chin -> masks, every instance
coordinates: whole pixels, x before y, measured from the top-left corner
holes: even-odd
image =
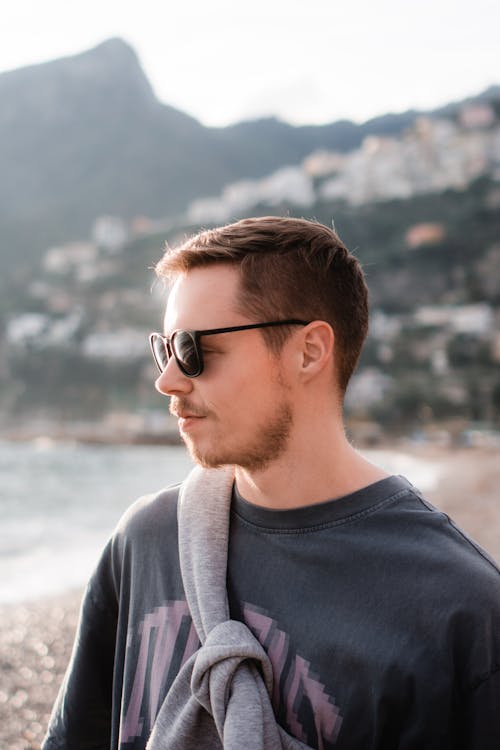
[[[219,452],[215,452],[208,449],[203,450],[202,446],[196,443],[190,438],[182,434],[180,434],[192,459],[198,464],[204,468],[218,468],[228,463],[222,460],[221,462]]]
[[[264,451],[260,445],[254,449],[250,446],[246,449],[237,450],[233,449],[225,451],[203,451],[192,443],[186,441],[187,448],[193,460],[204,468],[220,468],[224,466],[236,466],[249,471],[258,471],[266,468],[281,455],[282,451],[277,451],[277,446],[273,446],[273,450],[269,451]]]
[[[203,450],[198,446],[195,445],[192,441],[184,440],[189,453],[192,459],[198,464],[204,468],[219,468],[225,465],[231,465],[235,463],[232,456],[226,453],[217,451]]]
[[[281,457],[288,447],[293,421],[293,414],[291,406],[288,402],[284,401],[275,406],[274,413],[268,415],[263,424],[254,424],[252,429],[246,430],[244,436],[240,433],[239,445],[236,435],[232,434],[228,440],[218,440],[215,436],[210,440],[202,439],[200,435],[198,441],[192,435],[181,435],[193,460],[205,468],[218,468],[225,465],[234,465],[250,471],[258,471],[267,468],[272,462]]]

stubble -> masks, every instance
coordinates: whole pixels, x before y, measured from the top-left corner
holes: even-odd
[[[189,435],[181,435],[193,460],[204,468],[217,468],[227,465],[234,465],[250,471],[263,470],[285,452],[290,436],[293,424],[293,412],[290,402],[283,399],[275,408],[264,424],[256,426],[254,433],[246,442],[240,441],[240,444],[232,444],[226,445],[226,439],[230,444],[230,436],[225,436],[224,445],[219,446],[215,444],[206,450],[202,450]]]

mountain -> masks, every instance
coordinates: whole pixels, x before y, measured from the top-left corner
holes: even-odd
[[[163,105],[156,99],[132,49],[121,40],[113,39],[88,52],[72,57],[7,73],[0,76],[0,231],[2,256],[35,252],[52,243],[73,237],[86,236],[91,222],[98,214],[115,213],[127,217],[142,213],[165,215],[180,208],[194,190],[203,193],[210,185],[209,175],[203,178],[198,166],[201,159],[211,172],[219,168],[219,158],[213,158],[206,146],[206,131],[198,122],[173,108]]]
[[[158,101],[132,48],[120,39],[111,39],[82,54],[0,74],[0,258],[6,279],[11,270],[29,268],[50,245],[88,236],[89,228],[96,216],[113,213],[127,219],[143,214],[156,218],[174,216],[196,197],[217,194],[224,185],[238,179],[261,177],[286,164],[295,164],[317,148],[344,151],[358,147],[367,134],[396,134],[413,122],[416,112],[378,117],[360,126],[346,120],[322,126],[292,126],[273,118],[241,123],[225,128],[207,128],[188,115]],[[175,70],[167,70],[164,75],[175,75]]]

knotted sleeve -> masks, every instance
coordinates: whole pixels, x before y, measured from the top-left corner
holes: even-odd
[[[179,502],[179,547],[183,584],[193,621],[202,645],[180,670],[161,707],[148,744],[148,750],[242,750],[306,750],[306,745],[288,734],[276,721],[271,703],[273,677],[271,664],[265,650],[244,623],[229,619],[226,579],[230,505],[234,477],[231,469],[209,470],[194,468],[181,489]]]

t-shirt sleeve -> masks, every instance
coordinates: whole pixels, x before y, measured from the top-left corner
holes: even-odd
[[[460,746],[461,750],[498,750],[500,746],[500,665],[493,673],[484,679],[472,690],[468,693],[464,705],[461,734],[462,743]]]
[[[111,563],[111,544],[107,544],[97,568],[88,585],[83,599],[77,631],[70,662],[50,719],[48,730],[41,750],[96,750],[110,747],[113,673],[117,618],[117,601]]]

